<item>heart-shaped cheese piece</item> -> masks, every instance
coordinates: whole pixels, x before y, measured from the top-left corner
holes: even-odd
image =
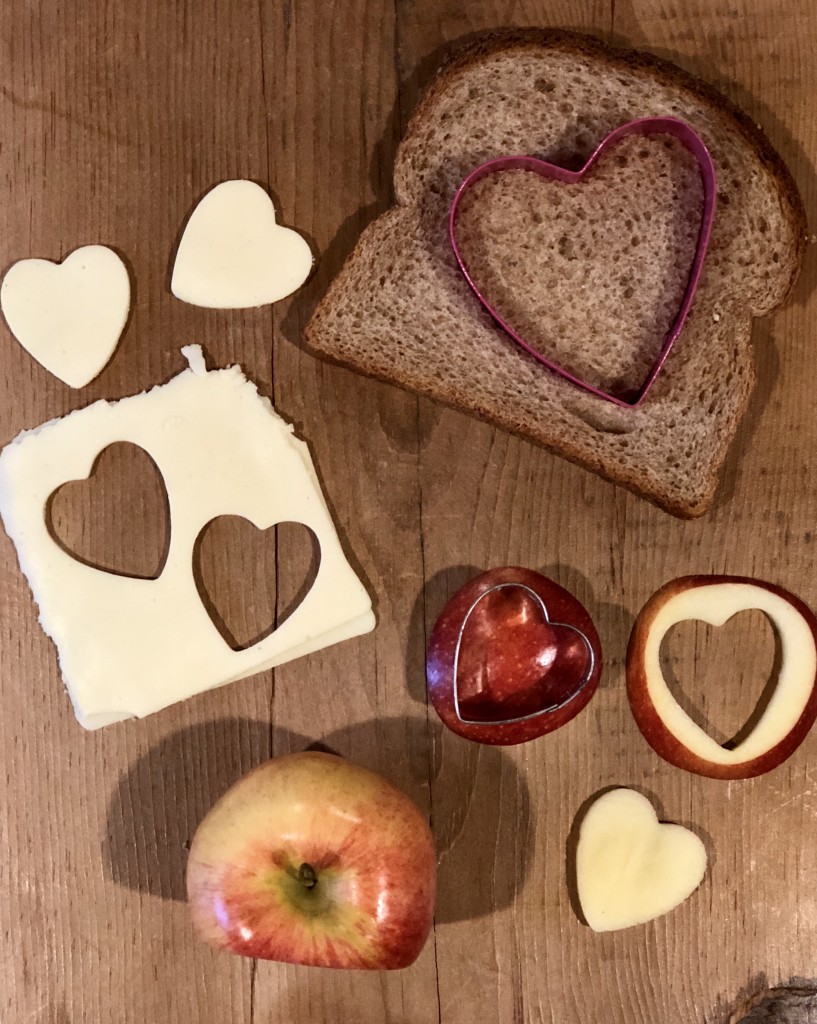
[[[71,387],[82,388],[100,373],[112,356],[127,321],[130,305],[130,282],[128,272],[121,258],[113,250],[101,245],[91,245],[76,249],[59,264],[43,259],[24,259],[13,264],[6,274],[0,289],[0,305],[10,329],[22,346],[46,369]]]
[[[704,843],[693,833],[680,825],[660,823],[649,800],[635,791],[623,788],[604,793],[593,803],[581,823],[576,854],[576,874],[579,898],[586,921],[597,932],[617,930],[647,922],[672,910],[692,894],[704,877],[707,861]]]
[[[171,283],[171,292],[181,300],[201,307],[226,309],[255,307],[273,303],[293,293],[304,283],[312,269],[313,257],[309,245],[299,233],[277,224],[273,203],[265,190],[250,180],[233,180],[219,184],[206,194],[190,216],[177,250]]]

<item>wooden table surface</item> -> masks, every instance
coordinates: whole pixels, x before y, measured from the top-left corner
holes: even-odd
[[[126,256],[136,286],[131,323],[112,363],[87,389],[73,391],[48,374],[0,326],[0,441],[97,398],[122,397],[170,378],[183,367],[180,345],[201,342],[212,367],[239,361],[310,444],[347,550],[376,598],[376,632],[141,720],[86,734],[76,723],[10,541],[0,536],[0,757],[0,1021],[4,1024],[385,1024],[724,1022],[740,993],[817,972],[817,734],[785,765],[756,781],[721,783],[672,769],[646,747],[627,708],[622,662],[633,616],[665,580],[689,572],[737,572],[775,580],[817,605],[817,418],[814,414],[815,247],[789,305],[754,330],[760,384],[733,448],[715,509],[701,521],[686,524],[520,440],[432,403],[319,362],[302,348],[302,326],[365,224],[390,204],[392,155],[418,94],[453,41],[494,26],[539,24],[572,27],[652,50],[715,83],[763,126],[793,171],[811,215],[816,201],[817,6],[810,0],[291,0],[166,2],[9,0],[0,7],[0,264],[31,255],[60,259],[80,244],[107,243]],[[187,845],[203,813],[233,779],[270,755],[301,749],[315,740],[384,774],[407,790],[431,815],[439,856],[439,896],[434,933],[413,968],[389,974],[324,971],[245,960],[209,951],[192,936],[182,889]],[[587,710],[558,734],[503,751],[469,743],[446,732],[424,699],[424,638],[449,595],[477,570],[503,563],[540,568],[577,594],[597,621],[607,656],[602,687]],[[653,797],[664,818],[693,826],[707,843],[711,866],[702,888],[678,910],[646,926],[598,936],[578,921],[569,892],[566,854],[575,815],[591,795],[612,784],[633,785]],[[283,222],[303,229],[321,256],[318,274],[293,300],[259,310],[219,312],[185,306],[168,293],[168,266],[181,226],[196,201],[214,182],[249,177],[272,188]],[[92,480],[60,491],[51,510],[56,534],[82,556],[127,572],[154,572],[166,537],[160,488],[131,448],[107,452]],[[200,569],[208,594],[238,643],[251,641],[289,603],[308,570],[310,549],[294,529],[266,535],[222,520],[203,539]],[[682,626],[669,639],[681,691],[722,739],[736,732],[762,691],[776,653],[773,632],[759,614],[747,613],[718,632]]]

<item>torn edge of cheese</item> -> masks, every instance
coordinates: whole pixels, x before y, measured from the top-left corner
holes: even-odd
[[[343,554],[306,442],[294,437],[294,427],[282,419],[238,365],[208,372],[200,345],[181,349],[190,367],[148,391],[112,402],[101,401],[21,433],[0,454],[0,512],[39,609],[40,624],[56,644],[62,673],[81,724],[91,729],[130,717],[141,717],[200,692],[237,680],[375,628],[371,600]],[[45,511],[49,496],[66,481],[88,476],[99,453],[116,441],[134,442],[150,454],[164,479],[171,511],[171,542],[165,567],[157,580],[133,580],[82,564],[58,546],[48,532]],[[304,522],[318,538],[322,556],[314,585],[288,619],[258,643],[239,652],[228,646],[203,607],[193,576],[193,545],[208,521],[229,514],[244,516],[261,530],[284,521]]]
[[[185,346],[180,349],[181,353],[187,361],[190,369],[194,373],[198,375],[203,375],[207,373],[206,363],[204,357],[202,347],[198,344]]]

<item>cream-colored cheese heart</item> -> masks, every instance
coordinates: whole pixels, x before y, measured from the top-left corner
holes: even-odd
[[[178,298],[191,304],[209,308],[245,308],[274,303],[298,289],[308,277],[313,264],[313,256],[308,244],[297,232],[276,224],[274,205],[265,190],[252,181],[234,180],[221,183],[206,194],[190,216],[177,250],[171,281],[171,291]]]
[[[707,861],[705,846],[697,836],[680,825],[659,823],[650,801],[637,792],[622,788],[601,795],[590,808],[581,824],[576,854],[576,872],[579,900],[588,925],[597,932],[617,930],[646,922],[667,913],[685,900],[698,886],[704,877]]]
[[[99,374],[111,358],[127,321],[130,305],[130,282],[128,272],[121,258],[113,250],[101,245],[91,245],[76,249],[59,264],[43,259],[24,259],[13,264],[6,274],[0,289],[0,305],[10,329],[21,345],[46,369],[73,388],[82,388]]]

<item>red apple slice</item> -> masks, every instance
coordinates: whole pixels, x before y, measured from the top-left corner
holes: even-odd
[[[316,966],[382,970],[404,968],[417,959],[431,928],[435,900],[436,857],[427,819],[411,799],[380,776],[333,755],[313,751],[284,756],[266,762],[237,782],[214,806],[200,824],[191,847],[187,873],[187,888],[195,930],[204,941],[218,948],[250,957]]]
[[[801,600],[778,586],[744,577],[720,576],[687,576],[667,584],[650,599],[639,614],[631,633],[626,660],[628,698],[634,717],[647,742],[665,761],[696,774],[723,779],[741,779],[760,775],[778,766],[798,748],[817,718],[817,618]],[[782,644],[782,662],[775,691],[752,732],[731,750],[720,745],[689,717],[671,694],[660,665],[661,641],[674,624],[695,618],[719,627],[739,612],[756,609],[764,612],[777,630]]]
[[[602,666],[600,639],[586,609],[566,590],[539,573],[521,567],[495,568],[471,580],[451,598],[436,623],[429,640],[426,665],[428,689],[433,706],[449,729],[473,741],[499,745],[518,744],[552,731],[573,718],[587,705],[597,687]]]

